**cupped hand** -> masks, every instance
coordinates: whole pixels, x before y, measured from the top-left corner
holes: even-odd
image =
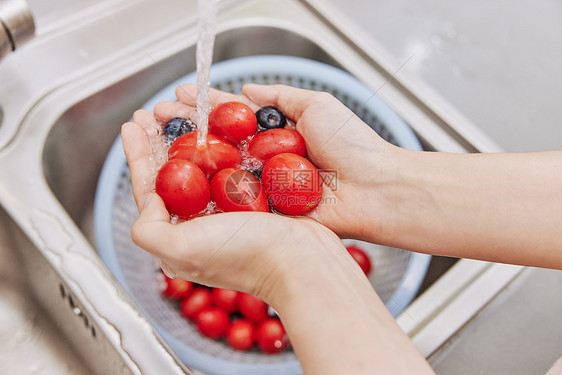
[[[330,253],[339,258],[345,250],[337,236],[331,231],[309,218],[293,218],[261,212],[232,212],[200,217],[176,224],[170,224],[170,216],[162,200],[154,191],[154,180],[158,165],[153,153],[157,129],[174,117],[190,117],[194,111],[194,99],[184,97],[190,93],[182,86],[178,90],[179,102],[165,102],[157,105],[153,114],[144,110],[135,111],[132,121],[122,126],[122,141],[130,168],[134,198],[141,214],[132,229],[132,238],[137,245],[159,258],[163,269],[169,276],[190,280],[211,286],[234,289],[254,294],[275,306],[275,292],[287,277],[298,277],[298,273],[310,267],[315,267],[330,260]],[[211,97],[211,105],[230,100],[242,101],[256,107],[247,97],[230,95],[214,91]]]
[[[393,181],[396,168],[392,168],[393,158],[401,150],[385,141],[374,131],[333,96],[323,92],[300,89],[282,85],[265,86],[251,84],[243,86],[243,95],[234,95],[211,89],[211,103],[215,105],[219,103],[234,100],[243,102],[255,110],[267,105],[274,105],[284,111],[288,118],[295,122],[297,131],[304,137],[307,147],[307,157],[320,169],[324,182],[323,196],[320,204],[309,216],[329,228],[341,237],[361,239],[373,242],[380,241],[384,223],[382,212],[388,212],[384,198],[376,187]],[[196,87],[192,85],[182,85],[175,91],[178,101],[158,103],[154,112],[157,120],[164,123],[178,116],[196,118]]]
[[[296,122],[296,128],[306,140],[308,158],[320,169],[325,183],[322,203],[309,215],[342,237],[361,239],[373,242],[379,241],[383,225],[382,208],[385,204],[377,186],[393,181],[395,170],[392,166],[394,155],[401,150],[384,140],[350,110],[330,94],[278,85],[269,86],[245,85],[243,93],[259,105],[275,105],[284,111],[289,118]]]
[[[179,101],[158,103],[153,114],[137,110],[131,123],[124,124],[122,130],[123,145],[130,166],[133,192],[140,214],[132,229],[132,238],[136,244],[160,258],[164,271],[173,276],[217,287],[234,289],[254,294],[271,304],[279,313],[305,373],[339,374],[348,370],[356,374],[387,373],[432,373],[427,363],[396,324],[360,268],[347,252],[336,234],[358,238],[377,231],[377,185],[386,183],[391,177],[391,160],[395,150],[335,99],[329,95],[281,86],[263,86],[247,85],[240,96],[211,91],[211,105],[233,100],[246,103],[256,110],[263,105],[275,105],[286,113],[306,140],[308,157],[318,168],[334,173],[338,184],[326,183],[324,191],[324,200],[309,217],[291,217],[261,212],[231,212],[199,217],[177,224],[173,224],[162,200],[154,191],[154,178],[160,161],[153,157],[153,147],[158,144],[157,133],[160,127],[176,116],[195,119],[195,86],[185,85],[175,91]],[[332,342],[345,342],[350,345],[334,346]],[[319,352],[326,360],[318,361]]]

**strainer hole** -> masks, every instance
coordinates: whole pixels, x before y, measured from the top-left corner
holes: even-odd
[[[234,90],[234,84],[232,80],[228,80],[225,82],[226,86],[226,91],[231,92],[235,91]]]

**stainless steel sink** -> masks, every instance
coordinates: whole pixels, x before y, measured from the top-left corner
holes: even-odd
[[[8,304],[0,309],[28,322],[22,332],[33,327],[46,341],[33,344],[52,361],[65,364],[71,373],[143,373],[178,374],[191,372],[172,353],[109,272],[97,255],[93,238],[92,212],[96,185],[104,159],[122,124],[140,106],[163,87],[195,69],[196,3],[183,0],[141,0],[126,2],[116,0],[82,12],[80,18],[32,41],[27,48],[8,57],[0,67],[0,109],[5,113],[0,123],[0,204],[1,255],[13,265],[0,268],[1,290]],[[419,82],[400,71],[401,62],[393,62],[376,43],[352,28],[321,1],[223,0],[220,6],[215,62],[241,56],[263,54],[285,54],[305,57],[325,62],[349,71],[374,90],[412,126],[427,149],[456,152],[499,151],[497,147],[444,101]],[[490,263],[461,260],[432,276],[431,284],[397,320],[425,356],[430,356],[520,272],[521,268]],[[23,353],[16,344],[5,356],[14,358]],[[11,320],[5,318],[0,323],[8,327]]]
[[[45,276],[50,273],[45,260],[8,216],[4,210],[0,209],[0,279],[0,365],[3,373],[42,374],[48,368],[49,373],[65,375],[90,374],[90,370],[78,357],[71,341],[64,336],[46,308],[40,304],[29,282],[31,274],[35,274],[46,282]],[[71,300],[65,295],[56,293],[55,289],[49,289],[49,298],[53,304],[65,310],[73,309]],[[96,329],[91,325],[92,335]],[[30,262],[24,264],[24,258]],[[69,319],[69,325],[74,323]]]

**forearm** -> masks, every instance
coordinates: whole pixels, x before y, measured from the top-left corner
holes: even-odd
[[[283,286],[278,288],[277,301],[274,305],[280,315],[305,374],[339,375],[344,374],[433,374],[431,368],[396,323],[360,269],[348,255],[343,248],[339,249],[331,245],[324,247],[322,260],[318,261],[313,270],[297,269],[283,281]]]
[[[386,227],[380,241],[407,249],[437,254],[554,268],[562,268],[562,172],[562,152],[552,152],[521,154],[454,154],[400,151],[392,164],[396,172],[392,183],[388,183],[380,188],[379,202]]]

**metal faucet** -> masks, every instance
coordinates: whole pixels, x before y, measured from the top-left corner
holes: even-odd
[[[22,0],[0,0],[0,60],[8,54],[20,47],[32,38],[35,33],[35,25],[33,16],[26,1]]]

